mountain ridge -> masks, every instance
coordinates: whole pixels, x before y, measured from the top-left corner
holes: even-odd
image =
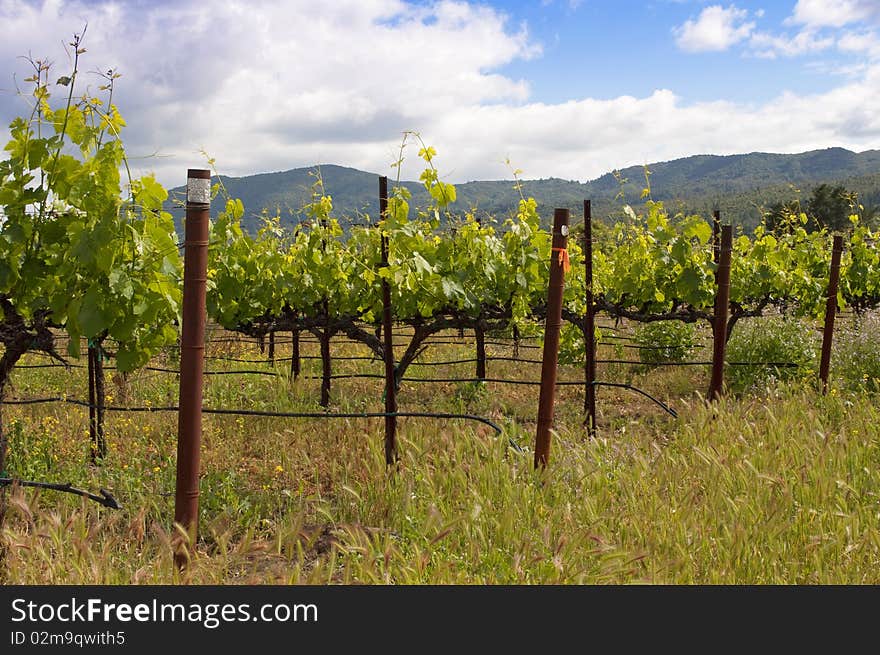
[[[647,164],[652,198],[666,203],[671,210],[702,213],[720,208],[728,220],[751,227],[760,220],[760,207],[806,196],[806,185],[841,184],[858,193],[860,200],[880,205],[880,150],[851,151],[843,148],[833,147],[792,154],[757,152],[729,155],[702,154]],[[312,186],[319,170],[326,193],[332,197],[336,215],[351,223],[365,220],[364,214],[374,218],[378,215],[378,174],[338,164],[322,164],[314,166],[236,177],[222,175],[211,179],[221,181],[231,197],[241,198],[246,209],[245,228],[254,231],[259,225],[261,212],[280,213],[283,224],[296,224],[304,219],[303,206],[311,200]],[[638,203],[645,185],[646,166],[627,166],[584,182],[553,177],[520,181],[523,195],[535,197],[542,217],[548,218],[554,207],[568,207],[579,218],[583,199],[592,199],[593,217],[614,220],[625,202]],[[514,210],[519,199],[514,180],[473,180],[456,185],[457,201],[451,208],[458,213],[474,209],[478,215],[492,215],[501,220]],[[413,196],[411,204],[416,207],[428,205],[428,196],[420,182],[401,181]],[[170,190],[178,201],[184,198],[185,187]],[[216,199],[212,205],[212,214],[222,209],[222,200]],[[174,213],[178,222],[183,217],[179,207]]]

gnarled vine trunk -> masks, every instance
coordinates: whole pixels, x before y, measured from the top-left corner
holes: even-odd
[[[9,377],[14,367],[21,357],[27,351],[26,342],[22,339],[6,342],[6,349],[0,360],[0,477],[12,477],[6,470],[8,446],[8,435],[4,425],[2,411]],[[7,506],[6,487],[0,487],[0,531],[3,528]],[[2,545],[0,543],[0,570],[1,572],[5,554]]]

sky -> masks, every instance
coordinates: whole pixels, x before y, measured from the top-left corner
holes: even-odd
[[[134,174],[153,173],[168,187],[185,184],[186,169],[206,167],[206,152],[220,173],[237,176],[324,164],[341,164],[393,177],[404,131],[414,131],[438,152],[435,162],[442,178],[450,182],[510,178],[512,166],[526,179],[556,177],[584,182],[614,169],[698,154],[791,153],[836,146],[858,151],[880,148],[880,0],[739,0],[735,3],[694,0],[512,0],[508,1],[304,0],[0,0],[0,139],[8,140],[8,122],[29,112],[23,79],[30,74],[27,57],[53,61],[52,79],[70,74],[70,59],[64,45],[87,25],[77,92],[96,92],[103,82],[97,71],[118,71],[114,100],[127,123],[123,136]],[[418,177],[417,146],[406,146],[403,178]],[[53,102],[61,102],[65,87],[53,86]]]

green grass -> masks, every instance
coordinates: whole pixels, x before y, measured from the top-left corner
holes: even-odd
[[[826,397],[798,379],[757,393],[734,394],[709,407],[694,392],[705,391],[706,370],[686,368],[636,372],[617,366],[614,380],[630,379],[678,409],[678,420],[623,390],[599,390],[599,439],[584,438],[581,392],[577,387],[560,387],[549,469],[541,474],[532,467],[538,387],[403,383],[400,410],[465,411],[488,416],[506,429],[500,439],[486,426],[454,420],[400,419],[400,466],[385,469],[381,420],[354,419],[322,420],[205,416],[203,436],[200,539],[182,576],[173,566],[172,533],[176,414],[108,414],[109,454],[102,467],[88,466],[86,409],[60,405],[3,408],[5,425],[11,427],[10,470],[17,475],[113,489],[125,509],[110,511],[68,495],[24,489],[14,491],[2,537],[6,550],[2,581],[23,584],[281,583],[512,584],[545,583],[817,584],[880,583],[880,418],[875,395],[838,379]],[[209,377],[205,405],[314,412],[319,381],[249,376]],[[176,376],[143,371],[108,385],[109,392],[131,404],[174,404]],[[83,398],[84,373],[34,369],[15,373],[17,395],[49,395],[47,389]],[[380,410],[381,380],[334,380],[334,410]],[[489,361],[489,376],[538,379],[540,366]],[[472,363],[411,370],[421,376],[472,376]],[[425,354],[435,360],[468,356],[473,347],[442,345]],[[380,362],[335,362],[335,371],[382,371]],[[577,379],[580,369],[566,366],[559,378]],[[318,374],[318,362],[305,360],[304,375]],[[335,354],[361,352],[356,346],[339,344]],[[507,447],[508,437],[523,445],[523,453]],[[209,367],[255,367],[211,361]]]

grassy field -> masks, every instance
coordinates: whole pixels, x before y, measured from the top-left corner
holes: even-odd
[[[801,337],[810,358],[800,368],[765,376],[736,371],[736,388],[721,402],[708,407],[700,395],[708,383],[707,367],[658,368],[600,364],[600,379],[635,384],[677,409],[676,420],[645,398],[624,389],[599,389],[599,438],[587,439],[583,427],[583,391],[577,386],[560,387],[549,469],[541,474],[532,469],[538,387],[498,384],[404,382],[400,396],[400,411],[468,412],[485,416],[504,428],[500,438],[487,425],[459,420],[400,419],[400,467],[385,469],[382,419],[306,419],[204,416],[200,536],[185,574],[175,570],[171,548],[177,421],[175,413],[108,413],[109,455],[100,467],[89,466],[87,409],[61,404],[4,407],[3,418],[10,435],[10,473],[24,479],[72,482],[84,489],[110,488],[125,508],[116,512],[62,493],[15,489],[3,533],[2,582],[23,584],[286,583],[656,583],[782,583],[880,583],[880,414],[876,393],[880,375],[877,321],[846,322],[838,333],[830,394],[818,394],[814,380],[815,331],[812,327],[782,328],[772,322],[743,329],[731,353],[768,357],[794,356],[790,346]],[[205,406],[316,412],[320,381],[302,378],[291,384],[285,361],[272,366],[210,359],[209,370],[274,369],[278,376],[222,375],[207,377]],[[178,378],[173,374],[143,370],[124,379],[108,372],[108,405],[176,405]],[[22,368],[13,375],[13,397],[87,396],[84,369]],[[382,411],[381,379],[340,379],[333,382],[333,411]],[[489,360],[488,375],[492,377],[539,380],[538,364]],[[471,334],[459,343],[431,347],[424,358],[436,361],[474,356]],[[413,377],[472,377],[473,363],[410,368]],[[209,355],[260,359],[254,342],[212,343]],[[333,372],[383,372],[380,361],[336,360]],[[333,345],[334,356],[366,354],[365,349],[341,340]],[[601,357],[639,356],[618,346],[603,347]],[[580,379],[581,367],[563,366],[559,379]],[[305,360],[303,376],[319,375],[318,360]],[[489,355],[511,355],[509,346],[489,344]],[[689,357],[704,360],[709,338],[699,335],[705,345]],[[540,349],[523,349],[522,358],[540,359]],[[317,355],[317,344],[306,343],[302,353]],[[289,356],[289,344],[279,344],[278,357]],[[153,364],[173,368],[177,362],[165,358]],[[30,355],[24,364],[44,363],[46,359]]]

